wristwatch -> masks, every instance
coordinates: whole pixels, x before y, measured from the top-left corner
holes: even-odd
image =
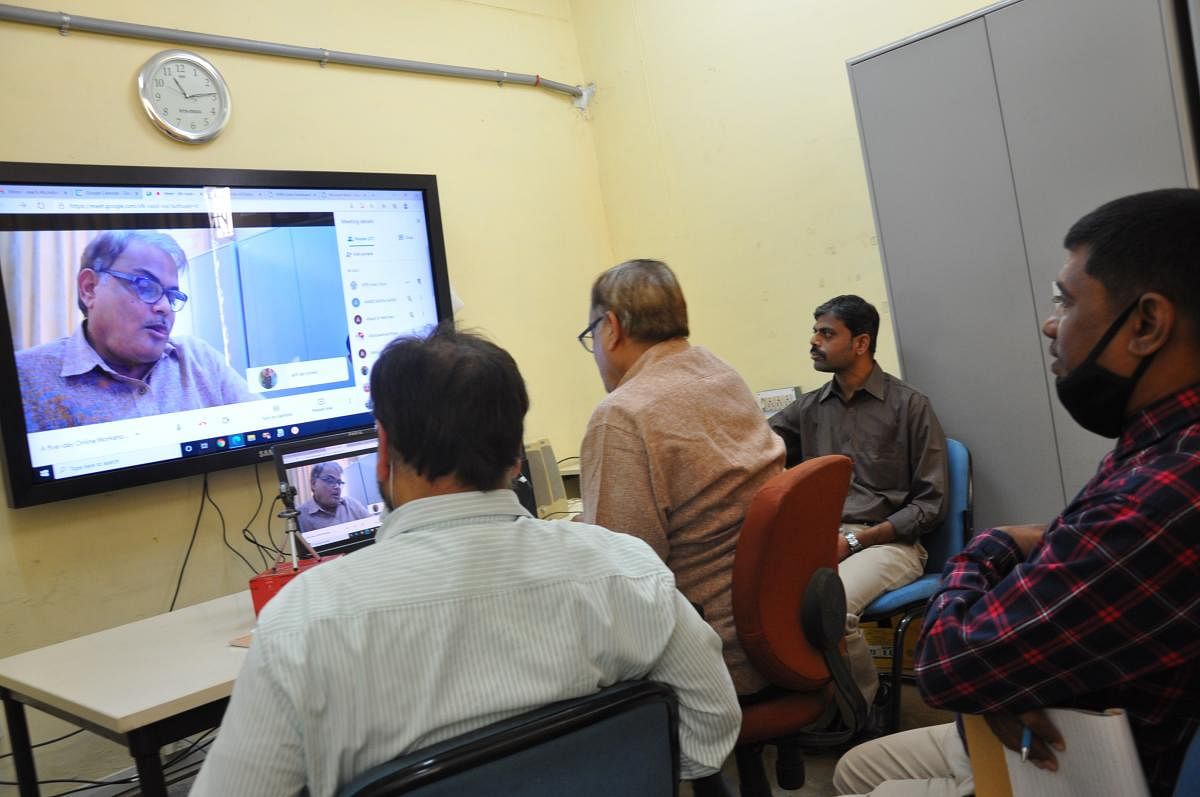
[[[854,532],[850,531],[846,531],[843,535],[849,547],[851,554],[855,554],[862,551],[864,547],[858,539]]]

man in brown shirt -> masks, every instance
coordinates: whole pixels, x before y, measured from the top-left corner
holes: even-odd
[[[868,701],[873,700],[879,680],[857,620],[863,611],[879,594],[915,580],[923,571],[926,554],[918,539],[937,525],[944,513],[947,468],[946,439],[927,397],[882,370],[874,359],[879,323],[878,311],[859,296],[847,295],[833,298],[816,309],[810,351],[815,370],[834,374],[829,383],[804,395],[770,419],[770,426],[786,443],[788,467],[823,454],[845,454],[854,460],[852,483],[844,507],[839,552],[839,572],[847,592],[847,649],[854,678]]]
[[[676,277],[665,263],[634,259],[600,274],[592,288],[588,326],[578,339],[593,354],[608,396],[599,404],[589,422],[580,455],[584,520],[645,539],[675,574],[678,588],[704,615],[723,640],[725,660],[739,695],[764,689],[767,683],[750,665],[738,641],[732,616],[731,581],[735,549],[746,509],[757,490],[783,469],[784,445],[767,427],[757,402],[739,375],[705,348],[689,345],[686,303]]]

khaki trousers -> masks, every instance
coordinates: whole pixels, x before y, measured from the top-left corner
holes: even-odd
[[[919,543],[911,544],[889,543],[869,547],[844,559],[838,566],[838,573],[844,585],[847,601],[847,616],[845,625],[847,654],[852,676],[869,706],[873,700],[879,685],[878,674],[859,625],[859,618],[865,608],[882,593],[915,581],[923,572],[927,554]],[[857,532],[867,527],[843,523],[842,529]]]
[[[919,728],[876,739],[853,748],[840,759],[835,770],[833,782],[837,794],[870,797],[960,797],[974,793],[973,777],[968,756],[953,722],[943,725]]]

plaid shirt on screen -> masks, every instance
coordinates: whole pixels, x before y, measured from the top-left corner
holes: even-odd
[[[1144,409],[1128,425],[1089,483],[1048,527],[1044,538],[1024,561],[1011,536],[992,528],[978,535],[945,568],[941,590],[932,599],[917,650],[916,675],[922,693],[931,705],[962,712],[1023,711],[1039,707],[1122,708],[1129,713],[1142,762],[1154,793],[1170,793],[1187,745],[1200,722],[1200,385],[1193,385]]]

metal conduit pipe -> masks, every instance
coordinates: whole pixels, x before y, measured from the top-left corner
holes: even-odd
[[[323,66],[330,63],[433,75],[491,81],[499,84],[512,83],[539,87],[573,96],[577,107],[585,108],[594,88],[570,85],[529,74],[441,64],[338,51],[188,31],[33,9],[0,3],[0,20],[51,27],[65,34],[75,31],[153,40],[242,52],[313,61]]]

